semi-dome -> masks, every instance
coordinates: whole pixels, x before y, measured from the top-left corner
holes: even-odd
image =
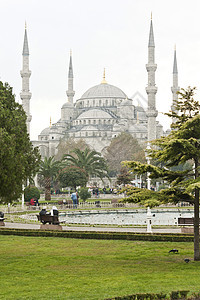
[[[126,94],[120,89],[119,88],[109,84],[105,83],[101,83],[101,84],[95,86],[89,89],[82,95],[81,99],[99,98],[127,98]]]
[[[98,119],[108,119],[108,118],[112,119],[112,117],[109,113],[102,110],[95,109],[91,109],[87,111],[82,113],[83,114],[80,114],[78,118],[77,119],[77,120],[82,119],[88,119],[86,118],[91,119],[91,118]]]

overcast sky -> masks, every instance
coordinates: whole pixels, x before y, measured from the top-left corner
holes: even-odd
[[[101,83],[104,66],[106,70],[106,78],[107,82],[120,88],[130,97],[137,91],[146,97],[147,74],[146,69],[150,20],[152,11],[155,43],[155,56],[157,65],[156,78],[156,84],[158,88],[156,99],[160,122],[164,125],[164,129],[169,128],[169,121],[160,114],[170,109],[172,98],[171,91],[174,47],[176,43],[179,80],[179,86],[185,88],[190,85],[200,88],[200,0],[194,0],[103,0],[6,0],[0,0],[1,13],[0,24],[0,80],[9,83],[13,88],[17,101],[21,102],[19,95],[21,88],[21,82],[20,71],[22,67],[22,55],[25,21],[27,22],[27,28],[30,57],[30,69],[32,73],[30,78],[31,104],[32,119],[31,124],[31,139],[37,139],[42,129],[49,126],[50,115],[53,123],[57,122],[60,117],[62,105],[67,101],[66,91],[70,48],[72,50],[74,78],[75,100],[79,98],[88,88]],[[197,100],[200,94],[197,90]]]

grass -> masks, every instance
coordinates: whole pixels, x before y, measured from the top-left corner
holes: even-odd
[[[10,236],[0,236],[0,254],[1,258],[0,263],[1,276],[0,285],[0,299],[82,299],[100,299],[137,293],[143,293],[150,292],[154,293],[165,292],[170,292],[173,290],[189,290],[192,292],[199,292],[200,280],[199,274],[200,262],[191,261],[188,265],[184,262],[184,258],[193,258],[193,243],[187,243],[118,241],[87,240],[56,238],[46,238]],[[179,254],[169,254],[168,251],[173,248],[179,249]]]

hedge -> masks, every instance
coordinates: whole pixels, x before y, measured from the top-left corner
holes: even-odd
[[[199,293],[195,295],[194,293],[191,298],[187,298],[189,291],[173,291],[168,295],[164,293],[154,294],[150,293],[140,294],[135,294],[124,296],[104,299],[107,300],[154,300],[169,299],[173,300],[184,299],[194,299],[199,300]]]
[[[175,242],[193,242],[193,235],[188,235],[168,234],[147,234],[129,233],[121,232],[123,233],[115,232],[102,232],[74,231],[70,231],[63,230],[59,231],[55,230],[45,230],[37,229],[39,230],[31,229],[22,229],[0,228],[0,235],[10,235],[29,236],[58,237],[69,238],[90,239],[94,239],[117,240],[130,240],[151,241],[155,241],[168,242],[166,241]]]

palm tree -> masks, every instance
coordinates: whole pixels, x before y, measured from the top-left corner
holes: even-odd
[[[94,175],[102,179],[106,177],[109,178],[107,169],[107,165],[105,160],[101,155],[100,153],[94,150],[89,150],[91,149],[87,148],[83,151],[77,148],[76,148],[72,151],[75,155],[75,156],[68,154],[64,155],[63,160],[67,165],[74,165],[79,167],[85,171],[87,175],[87,180],[89,180],[89,177]]]
[[[53,156],[48,158],[46,157],[45,156],[44,161],[41,162],[39,171],[38,173],[44,178],[45,188],[45,200],[51,200],[51,181],[57,174],[60,168],[60,161],[56,161]]]

